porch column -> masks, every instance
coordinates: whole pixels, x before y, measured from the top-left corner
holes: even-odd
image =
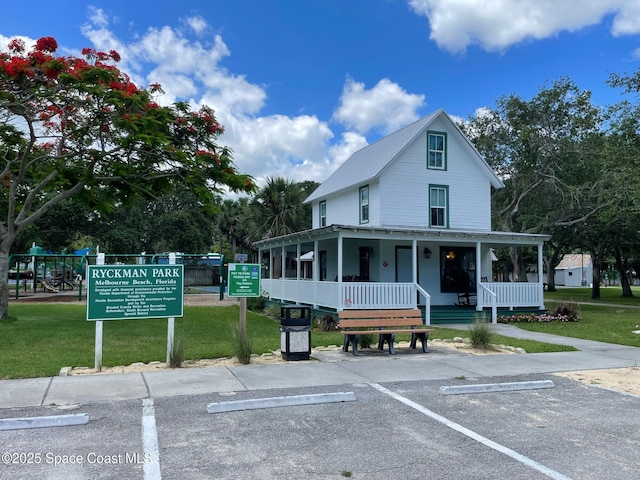
[[[545,309],[544,298],[544,281],[543,258],[543,245],[541,242],[538,246],[538,274],[539,292],[539,296],[540,302],[539,307],[542,311]]]
[[[413,238],[412,243],[412,282],[415,284],[413,285],[417,284],[418,280],[418,275],[417,268],[418,270],[417,257],[417,240]]]
[[[301,247],[300,243],[297,243],[297,247],[296,256],[297,260],[296,263],[296,278],[299,282],[300,279],[301,267],[301,262],[300,258],[301,254]]]
[[[337,310],[340,311],[344,309],[344,301],[342,297],[342,276],[343,271],[342,267],[343,259],[343,236],[342,231],[338,231],[338,248],[337,263],[338,261],[337,270],[337,279],[338,295],[336,300],[337,306]]]
[[[317,299],[318,293],[317,295],[318,284],[320,277],[320,272],[318,250],[318,241],[315,239],[313,249],[312,272],[312,279],[314,286],[314,298],[313,307],[316,308],[318,307]]]
[[[285,267],[286,269],[285,252],[285,248],[284,244],[281,248],[281,281],[284,281],[286,278],[286,272]]]
[[[476,286],[476,296],[477,300],[476,305],[476,311],[482,311],[484,306],[482,302],[483,292],[481,292],[480,281],[482,277],[482,254],[481,243],[479,240],[476,244],[476,276],[475,280]]]
[[[269,256],[269,278],[271,279],[270,286],[268,294],[268,298],[270,301],[272,297],[271,294],[272,289],[273,291],[274,270],[273,271],[274,265],[273,250],[270,246],[268,250]]]
[[[412,239],[412,277],[414,297],[415,305],[414,303],[414,308],[417,308],[419,301],[419,296],[417,287],[418,281],[418,254],[417,239]],[[429,318],[430,313],[428,311],[426,314],[426,318]],[[425,308],[430,309],[430,305],[426,305]]]

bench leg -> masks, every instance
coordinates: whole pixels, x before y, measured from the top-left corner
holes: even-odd
[[[355,357],[359,355],[358,348],[359,339],[359,335],[345,335],[344,337],[343,350],[344,352],[348,352],[349,346],[350,343],[352,347],[352,353]]]
[[[421,340],[423,353],[429,353],[427,343],[429,335],[428,331],[423,333],[412,333],[411,338],[411,342],[410,346],[412,349],[416,349],[417,344],[417,340],[420,339]]]
[[[386,341],[388,345],[390,355],[394,355],[395,353],[394,346],[395,334],[380,334],[379,337],[379,341],[378,348],[383,351],[384,342]]]

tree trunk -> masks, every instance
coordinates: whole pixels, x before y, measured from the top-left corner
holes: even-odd
[[[527,282],[526,268],[522,251],[521,247],[510,247],[510,255],[514,269],[513,274],[514,281],[521,282]]]
[[[544,258],[545,262],[547,266],[547,291],[552,292],[557,291],[555,284],[555,267],[558,265],[560,256],[560,248],[552,244],[548,244],[551,250],[551,254]]]
[[[9,256],[8,252],[0,251],[0,319],[4,320],[8,318],[9,287],[8,282],[9,260]]]
[[[614,249],[614,255],[617,269],[620,275],[620,278],[622,290],[622,297],[633,297],[633,295],[627,273],[627,263],[624,261],[621,249],[618,247]]]
[[[602,247],[596,247],[590,251],[592,259],[593,264],[592,291],[591,299],[601,299],[600,294],[601,272],[604,253]]]
[[[547,266],[547,291],[552,292],[558,291],[557,290],[555,286],[555,265],[553,261],[550,261]]]

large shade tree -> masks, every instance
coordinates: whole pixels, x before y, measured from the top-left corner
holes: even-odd
[[[182,185],[198,195],[204,205],[212,205],[225,186],[234,191],[253,191],[253,179],[237,172],[229,149],[216,143],[223,130],[211,108],[204,106],[195,111],[185,102],[160,107],[154,100],[154,95],[162,93],[159,85],[153,83],[148,90],[137,87],[126,74],[115,67],[120,58],[116,51],[104,52],[84,48],[82,57],[56,56],[57,42],[53,37],[42,37],[30,51],[20,39],[11,41],[8,51],[0,54],[0,209],[3,215],[0,224],[0,318],[8,316],[8,259],[13,243],[18,235],[68,198],[74,197],[96,211],[112,211],[141,195],[153,197]]]
[[[584,220],[601,209],[602,205],[594,201],[603,184],[601,174],[595,181],[588,175],[597,159],[593,147],[600,135],[602,113],[591,101],[591,92],[581,90],[569,79],[561,79],[544,88],[528,101],[514,95],[504,96],[497,100],[495,109],[480,113],[462,126],[477,148],[504,181],[506,187],[492,194],[493,223],[499,230],[529,233],[552,233],[551,228]],[[510,254],[516,277],[522,281],[527,281],[522,252],[514,248]]]

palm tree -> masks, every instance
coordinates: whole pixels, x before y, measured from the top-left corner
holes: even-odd
[[[236,200],[227,199],[223,202],[220,213],[217,218],[217,227],[221,235],[225,236],[231,247],[233,259],[239,246],[250,246],[247,230],[248,218],[250,214],[249,207],[249,201],[247,197],[241,197]]]
[[[261,188],[250,203],[252,212],[252,227],[250,231],[251,240],[255,241],[285,235],[312,227],[305,220],[305,209],[303,203],[307,195],[297,182],[281,177],[268,177],[265,186]]]

